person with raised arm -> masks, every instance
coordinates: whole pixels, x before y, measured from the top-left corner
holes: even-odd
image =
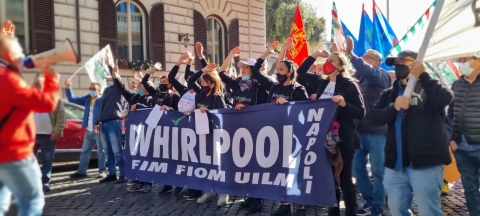
[[[252,72],[254,70],[259,72],[262,66],[262,62],[257,62],[253,59],[250,58],[246,61],[242,61],[238,62],[237,66],[241,69],[241,77],[237,78],[236,79],[225,73],[232,59],[237,56],[241,48],[237,46],[233,49],[224,61],[220,69],[219,75],[225,85],[233,90],[234,94],[234,104],[236,110],[240,110],[246,106],[259,104],[267,102],[268,93],[255,79]]]
[[[34,112],[45,113],[54,111],[58,102],[59,98],[60,87],[58,83],[59,76],[48,67],[43,68],[45,80],[43,89],[37,89],[27,83],[21,76],[24,54],[18,39],[13,36],[14,25],[8,21],[2,26],[0,33],[0,91],[5,94],[0,97],[0,215],[4,215],[9,209],[12,193],[19,208],[18,215],[41,215],[45,202],[41,178],[42,175],[37,161],[32,150],[34,146],[36,133],[35,125]]]
[[[356,215],[356,210],[357,206],[356,199],[356,192],[352,180],[352,168],[355,150],[361,147],[361,143],[359,134],[356,128],[357,122],[365,117],[365,112],[364,102],[356,80],[352,78],[350,74],[347,70],[348,66],[348,61],[344,54],[336,51],[335,45],[333,48],[334,52],[330,53],[325,50],[318,50],[306,59],[298,71],[299,76],[312,85],[318,85],[317,95],[317,99],[325,99],[332,100],[338,104],[335,121],[340,124],[339,132],[339,136],[342,142],[338,145],[343,162],[343,167],[340,173],[339,183],[343,193],[343,197],[346,208],[345,215]],[[327,58],[323,66],[323,76],[315,73],[308,72],[308,70],[318,57]],[[329,215],[340,215],[339,207],[329,208]],[[337,203],[340,204],[340,189],[336,188]]]
[[[200,110],[203,113],[208,110],[228,108],[225,103],[221,87],[221,82],[220,78],[215,70],[215,63],[211,63],[201,70],[198,71],[193,75],[189,78],[188,85],[189,89],[195,89],[196,93],[198,96],[196,102],[196,108]],[[205,191],[202,196],[202,191],[198,190],[190,189],[186,200],[197,200],[197,203],[205,203],[213,200],[215,196],[213,192]],[[219,199],[217,203],[219,206],[224,205],[227,203],[229,196],[225,194],[220,194]],[[197,81],[201,76],[201,81],[199,85]],[[189,115],[189,112],[184,112],[185,115]]]
[[[169,81],[169,79],[165,76],[160,76],[157,80],[157,89],[152,84],[148,82],[150,77],[152,76],[155,71],[159,71],[162,69],[162,65],[157,62],[152,69],[148,70],[146,75],[142,79],[142,83],[149,95],[154,95],[154,100],[156,104],[161,106],[166,105],[173,108],[174,110],[178,110],[178,102],[180,98],[173,91],[173,85]]]
[[[260,83],[261,86],[269,91],[267,102],[274,102],[280,104],[284,104],[290,101],[300,101],[309,99],[305,88],[301,85],[295,82],[297,75],[296,69],[297,67],[293,61],[289,60],[284,60],[286,51],[288,46],[291,46],[292,38],[287,38],[278,57],[276,65],[277,69],[277,81],[273,81],[268,77],[258,71],[252,71],[256,80]],[[267,55],[273,53],[273,51],[269,45],[269,51],[264,53],[261,58],[257,60],[263,63]]]

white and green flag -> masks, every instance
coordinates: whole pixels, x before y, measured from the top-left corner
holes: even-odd
[[[109,71],[108,70],[108,65],[114,65],[113,62],[113,57],[111,53],[111,50],[109,45],[107,45],[84,64],[84,67],[92,83],[93,82],[99,83],[102,87],[102,91],[106,88],[106,84],[105,77],[111,77],[111,75]],[[108,56],[109,61],[107,63],[106,61],[106,57]]]

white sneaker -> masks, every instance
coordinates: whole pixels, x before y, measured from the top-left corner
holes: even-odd
[[[197,203],[199,204],[206,203],[212,201],[215,197],[214,193],[212,192],[204,192],[204,194],[200,197],[197,199]]]
[[[227,194],[219,194],[219,198],[217,202],[218,207],[219,206],[223,206],[226,205],[229,199],[229,195]]]

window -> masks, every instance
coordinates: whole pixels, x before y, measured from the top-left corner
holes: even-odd
[[[207,41],[207,60],[209,60],[219,65],[223,64],[225,47],[224,27],[220,21],[215,17],[210,17],[206,19]]]
[[[64,101],[64,105],[66,116],[68,120],[83,120],[84,110],[84,108],[80,106],[76,105],[73,104],[67,101]]]
[[[7,20],[11,20],[15,26],[15,35],[19,40],[21,44],[24,49],[24,53],[28,53],[29,32],[28,17],[28,4],[27,0],[8,0],[6,1],[0,1],[0,19],[1,23]]]
[[[120,3],[116,5],[117,11],[117,34],[118,54],[118,58],[122,59],[126,59],[131,61],[135,61],[139,60],[141,61],[145,60],[146,54],[146,39],[145,28],[146,30],[145,21],[145,16],[143,12],[136,3],[129,1],[125,1]]]

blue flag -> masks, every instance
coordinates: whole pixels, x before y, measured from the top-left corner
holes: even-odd
[[[232,109],[223,109],[207,111],[208,124],[195,123],[195,114],[187,116],[180,112],[164,110],[156,127],[149,127],[154,124],[148,116],[152,109],[146,109],[130,112],[126,121],[125,168],[125,176],[129,179],[183,187],[225,194],[280,200],[300,204],[331,206],[336,205],[334,179],[325,144],[326,136],[338,105],[331,100],[297,101],[282,105],[270,103],[246,107],[240,111]],[[208,134],[197,135],[197,127],[207,127]],[[149,125],[145,123],[148,118]]]
[[[367,13],[364,9],[363,5],[362,8],[362,16],[360,25],[359,36],[356,48],[353,52],[358,56],[363,56],[366,51],[367,50],[372,48],[372,46],[373,24],[371,19]]]
[[[345,37],[350,36],[352,38],[354,45],[354,51],[352,51],[356,54],[357,54],[356,50],[358,49],[357,46],[358,41],[354,35],[352,33],[346,26],[343,22],[342,20],[341,22],[342,28],[344,32]]]
[[[390,25],[388,21],[384,16],[376,4],[374,0],[373,1],[373,17],[374,15],[373,27],[372,49],[376,50],[382,54],[383,59],[384,59],[389,52],[398,42],[397,38]],[[384,61],[383,61],[381,67],[387,70],[393,70],[393,67],[386,66]]]

